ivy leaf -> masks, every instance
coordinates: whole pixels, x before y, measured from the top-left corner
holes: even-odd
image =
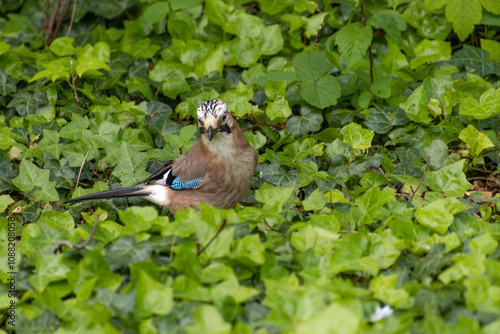
[[[147,164],[146,153],[136,151],[129,143],[123,142],[120,148],[120,158],[117,164],[112,173],[116,177],[120,178],[123,186],[129,186],[148,177],[148,174],[145,170]]]
[[[465,164],[465,160],[459,160],[459,161],[441,168],[437,171],[433,172],[428,172],[424,180],[423,184],[435,191],[442,192],[449,196],[456,197],[454,196],[461,197],[464,195],[465,191],[473,187],[467,180],[463,170]]]
[[[483,133],[478,131],[473,125],[469,125],[459,133],[459,139],[465,142],[470,149],[473,156],[478,156],[481,152],[483,150],[490,147],[494,146],[490,139]]]
[[[447,284],[453,281],[458,281],[466,276],[471,277],[478,276],[484,273],[486,269],[485,266],[485,254],[471,254],[469,255],[465,255],[457,258],[455,264],[443,271],[438,277],[443,283]]]
[[[455,52],[451,60],[456,63],[469,67],[477,71],[480,76],[485,76],[494,72],[495,71],[495,67],[494,63],[488,62],[489,56],[490,56],[488,52],[482,49],[478,48],[468,45],[464,45],[462,49]]]
[[[9,195],[0,195],[0,212],[4,212],[7,207],[11,204],[15,202],[14,201]]]
[[[488,255],[489,254],[494,253],[498,246],[498,242],[492,237],[490,233],[485,233],[481,235],[477,237],[476,237],[469,242],[469,249],[475,254],[484,254]]]
[[[307,199],[302,202],[303,204],[304,210],[309,211],[316,210],[320,210],[324,208],[326,203],[327,203],[327,200],[322,192],[318,190],[320,189],[316,189],[311,193]]]
[[[444,234],[452,223],[454,219],[454,215],[461,211],[469,209],[467,205],[463,204],[454,198],[449,197],[444,199],[435,201],[417,209],[415,213],[415,217],[419,223],[440,234]]]
[[[125,86],[127,87],[129,95],[130,94],[134,94],[132,93],[138,92],[142,94],[147,100],[151,100],[153,99],[153,95],[145,80],[140,78],[134,77],[129,77],[125,82]]]
[[[482,94],[479,100],[479,102],[472,98],[468,97],[463,98],[460,107],[460,114],[473,117],[476,119],[485,119],[496,116],[500,111],[500,90],[495,90],[493,87]]]
[[[256,171],[257,171],[262,180],[271,184],[279,186],[293,186],[297,184],[298,177],[298,173],[294,170],[287,171],[287,169],[285,166],[281,165],[275,161],[274,162],[259,164]]]
[[[415,47],[415,57],[411,60],[410,65],[411,69],[415,69],[426,63],[430,63],[442,61],[450,59],[451,55],[451,44],[452,43],[438,40],[431,40],[425,39]]]
[[[386,108],[383,110],[372,108],[370,110],[370,114],[367,120],[364,124],[370,129],[379,134],[383,134],[388,132],[395,126],[399,125],[403,125],[409,122],[410,120],[402,110],[398,109]]]
[[[29,82],[32,82],[44,78],[46,78],[54,82],[59,79],[68,79],[71,75],[71,61],[75,62],[73,58],[66,57],[62,58],[59,58],[48,62],[43,64],[44,70],[39,72],[32,77]]]
[[[8,109],[14,107],[19,115],[23,117],[36,114],[37,110],[40,105],[46,104],[47,99],[46,98],[46,94],[40,91],[38,91],[32,94],[28,92],[24,91],[23,92],[16,94],[7,106]]]
[[[31,191],[36,186],[41,187],[47,184],[49,180],[49,176],[50,172],[47,170],[41,169],[28,160],[24,159],[21,161],[19,174],[16,178],[12,179],[12,183],[22,191],[27,192]]]
[[[150,276],[145,271],[141,271],[137,283],[136,312],[137,310],[139,316],[144,317],[148,317],[154,314],[157,315],[166,315],[173,309],[173,291],[171,287],[167,286],[167,284],[158,282]]]
[[[55,186],[56,182],[49,182],[50,170],[40,169],[30,161],[23,159],[21,162],[20,169],[18,177],[12,179],[12,183],[22,191],[25,192],[29,192],[35,189],[34,195],[36,201],[56,201],[60,199]]]
[[[429,114],[427,111],[427,103],[426,94],[422,84],[416,89],[412,93],[405,102],[401,103],[400,106],[406,113],[407,117],[415,121],[426,124],[430,123],[432,119],[428,116]]]
[[[384,30],[391,38],[396,45],[401,48],[403,47],[403,40],[401,35],[401,31],[405,31],[407,27],[407,23],[400,13],[394,10],[379,10],[367,20],[367,23],[375,28],[380,28]]]
[[[77,140],[84,140],[89,138],[92,136],[91,131],[87,129],[90,123],[88,117],[80,117],[79,115],[75,114],[72,121],[64,126],[60,131],[59,134],[60,137],[76,141]]]
[[[0,93],[2,96],[6,96],[10,94],[15,93],[17,88],[16,87],[14,83],[8,82],[8,77],[6,73],[1,69],[0,70]]]
[[[384,190],[381,190],[377,187],[372,187],[364,193],[362,196],[357,199],[355,205],[352,210],[354,216],[356,221],[359,225],[359,227],[369,224],[375,221],[375,217],[378,213],[379,209],[385,204],[393,201],[394,197],[395,189],[388,188]]]
[[[492,62],[496,62],[500,61],[500,44],[499,42],[494,40],[486,39],[481,38],[481,48],[486,51],[488,52],[489,56],[488,61]]]
[[[371,142],[374,136],[374,132],[370,130],[366,129],[362,129],[361,125],[354,123],[350,123],[350,124],[342,128],[341,132],[344,136],[344,141],[354,149],[366,149],[371,147]]]
[[[264,183],[262,187],[255,192],[255,196],[256,200],[260,202],[265,204],[265,207],[271,208],[275,208],[279,212],[281,212],[283,204],[289,199],[294,189],[295,188],[289,187],[274,187],[266,183]]]
[[[212,305],[200,305],[194,313],[194,323],[190,321],[190,324],[186,326],[186,331],[188,334],[201,333],[212,333],[229,334],[231,331],[231,325],[225,321],[221,315],[216,307]]]
[[[166,18],[170,10],[170,7],[167,1],[161,1],[159,2],[153,3],[149,5],[143,13],[144,21],[151,23],[156,23]]]
[[[74,66],[76,74],[81,78],[85,73],[91,71],[93,74],[100,73],[95,70],[104,69],[110,71],[109,66],[103,61],[95,57],[91,54],[86,54],[85,56],[77,58]],[[108,51],[109,53],[109,46]]]
[[[55,54],[60,57],[65,56],[72,55],[76,54],[75,49],[73,46],[74,39],[69,37],[59,37],[52,42],[50,46],[50,50]]]
[[[323,121],[323,117],[321,114],[312,112],[309,108],[305,107],[301,107],[300,112],[302,116],[294,116],[288,119],[286,123],[286,127],[294,137],[299,137],[308,131],[315,132],[319,130]]]
[[[286,117],[290,116],[292,112],[288,104],[288,101],[283,97],[269,103],[266,109],[266,114],[269,118],[269,119],[273,120],[277,118]]]
[[[13,138],[11,133],[12,129],[7,127],[3,127],[1,128],[0,129],[0,150],[5,150],[9,149],[17,144],[16,140]]]
[[[373,34],[373,29],[369,26],[364,27],[358,22],[349,24],[341,28],[336,34],[336,38],[335,43],[338,45],[340,53],[347,64],[348,68],[352,67],[356,63],[363,59],[369,46],[371,45]]]

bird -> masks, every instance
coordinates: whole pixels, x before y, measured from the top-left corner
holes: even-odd
[[[214,99],[203,102],[197,109],[198,131],[201,135],[199,140],[183,155],[169,162],[146,179],[131,187],[120,188],[89,194],[66,201],[67,205],[89,200],[136,197],[140,197],[156,204],[167,207],[172,213],[192,207],[199,211],[199,202],[207,204],[223,209],[233,208],[244,198],[248,191],[257,165],[258,156],[256,150],[251,146],[223,100]]]

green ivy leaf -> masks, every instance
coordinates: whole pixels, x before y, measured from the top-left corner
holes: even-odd
[[[21,161],[19,174],[16,178],[12,179],[12,183],[22,191],[25,192],[31,192],[35,187],[35,199],[38,200],[55,201],[59,200],[59,196],[55,187],[55,181],[50,183],[49,178],[50,174],[49,170],[41,169],[28,160],[24,159]]]
[[[481,48],[487,52],[488,52],[489,56],[488,61],[491,62],[496,62],[500,61],[500,44],[499,42],[494,40],[486,39],[481,38]]]
[[[52,42],[50,46],[50,50],[56,55],[60,57],[65,56],[72,55],[76,54],[75,48],[73,46],[74,39],[69,37],[59,37]]]
[[[470,149],[473,156],[478,156],[481,152],[483,150],[490,147],[494,146],[490,139],[483,133],[478,131],[474,126],[468,124],[467,128],[463,129],[459,134],[459,139],[465,142]]]
[[[255,196],[256,200],[264,204],[264,209],[275,210],[281,213],[283,204],[287,202],[293,192],[294,188],[290,187],[274,187],[266,183],[264,183],[262,187],[255,192]]]
[[[229,334],[231,331],[231,325],[223,320],[225,319],[220,315],[218,310],[215,306],[209,305],[200,305],[194,313],[194,323],[190,324],[186,326],[186,332],[189,334],[202,333],[206,333]]]
[[[473,187],[467,180],[463,170],[465,164],[465,160],[459,160],[459,161],[441,168],[437,171],[433,172],[428,172],[424,180],[423,184],[429,187],[434,191],[443,192],[447,195],[454,197],[454,196],[461,197],[464,195],[465,191]]]
[[[113,170],[112,174],[117,177],[122,181],[122,186],[130,186],[135,183],[145,179],[149,176],[145,169],[147,164],[146,153],[139,152],[132,147],[129,143],[123,142],[119,149],[120,155],[119,153],[120,158],[117,165]]]
[[[403,45],[403,41],[401,31],[405,31],[407,27],[406,21],[401,14],[394,10],[379,10],[367,20],[367,23],[375,28],[380,28],[384,30],[391,38],[397,46],[401,48]]]
[[[415,217],[419,223],[440,234],[444,234],[452,223],[454,219],[453,215],[470,207],[461,203],[456,199],[449,197],[444,199],[435,201],[417,209],[415,213]]]
[[[469,242],[469,249],[475,254],[483,254],[487,255],[493,253],[494,253],[498,246],[498,242],[492,237],[490,233],[486,233],[476,237]]]
[[[478,72],[478,75],[485,76],[494,72],[495,68],[494,64],[488,61],[490,56],[488,52],[479,48],[474,47],[469,45],[464,45],[462,49],[455,52],[451,60],[451,61],[471,68]]]
[[[364,124],[370,129],[379,134],[383,134],[388,132],[396,126],[400,125],[404,125],[410,121],[404,112],[400,109],[392,110],[394,109],[387,108],[383,110],[372,108],[370,110],[370,114],[367,120]]]
[[[169,3],[166,1],[162,1],[154,3],[153,3],[148,6],[144,12],[143,15],[145,21],[151,23],[155,23],[159,22],[167,17],[167,16],[170,11]]]
[[[471,255],[465,255],[457,258],[457,260],[454,265],[450,267],[441,273],[438,277],[443,283],[447,284],[453,281],[458,281],[464,277],[472,277],[480,275],[484,273],[485,269],[485,254],[473,254]]]
[[[309,108],[305,107],[301,107],[300,112],[302,116],[296,116],[290,117],[286,123],[286,127],[294,137],[299,137],[309,131],[311,132],[315,132],[319,130],[323,121],[323,117],[321,114],[312,112]]]
[[[367,224],[374,222],[380,208],[385,204],[393,201],[394,197],[395,189],[387,188],[383,190],[380,190],[379,187],[372,187],[363,194],[363,195],[356,200],[354,209],[353,210],[353,214],[357,223],[358,223],[360,228],[361,227]]]
[[[246,266],[254,267],[263,264],[265,259],[264,254],[265,248],[260,242],[257,234],[251,234],[253,235],[248,235],[240,239],[234,241],[230,256],[232,259]]]
[[[415,47],[415,57],[411,59],[410,65],[411,69],[415,69],[426,63],[430,63],[442,61],[450,59],[451,55],[451,44],[452,43],[438,40],[432,40],[425,39]]]
[[[426,93],[422,85],[415,89],[405,102],[401,103],[400,106],[406,113],[409,118],[417,122],[428,124],[433,120],[428,116],[429,114],[427,110],[427,104]]]
[[[370,130],[361,128],[361,125],[355,123],[351,123],[340,130],[344,137],[344,141],[354,149],[366,149],[371,147],[371,142],[374,136],[374,132]]]
[[[0,212],[4,212],[6,209],[10,204],[14,203],[14,200],[8,195],[0,195]]]
[[[269,103],[266,109],[266,114],[269,118],[269,119],[273,120],[277,118],[285,117],[285,118],[291,115],[291,110],[288,104],[288,101],[283,97]]]
[[[173,292],[172,288],[163,283],[157,281],[151,277],[145,272],[141,270],[137,283],[136,311],[140,317],[148,317],[152,315],[166,315],[173,309]]]
[[[460,114],[473,117],[476,119],[485,119],[496,116],[500,111],[500,90],[495,90],[493,87],[482,94],[479,100],[479,102],[472,98],[468,97],[463,98],[460,107]]]
[[[327,201],[323,193],[318,190],[320,189],[316,189],[311,193],[307,199],[303,201],[303,204],[304,210],[309,211],[318,210],[318,211],[324,208]]]

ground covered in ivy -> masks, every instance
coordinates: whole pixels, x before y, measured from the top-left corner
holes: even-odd
[[[0,332],[35,333],[449,333],[500,333],[500,240],[498,175],[500,131],[500,4],[495,0],[406,1],[402,0],[257,1],[221,0],[32,1],[2,1],[0,7],[0,244]],[[190,209],[174,214],[139,199],[88,202],[66,207],[65,200],[92,192],[131,185],[148,177],[150,173],[188,150],[198,139],[195,110],[201,102],[214,98],[224,99],[260,158],[248,195],[235,209],[222,210],[202,204],[199,212]]]

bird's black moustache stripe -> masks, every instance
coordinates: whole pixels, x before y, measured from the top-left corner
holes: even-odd
[[[231,131],[230,127],[226,124],[219,126],[219,130],[222,132],[231,133]]]

